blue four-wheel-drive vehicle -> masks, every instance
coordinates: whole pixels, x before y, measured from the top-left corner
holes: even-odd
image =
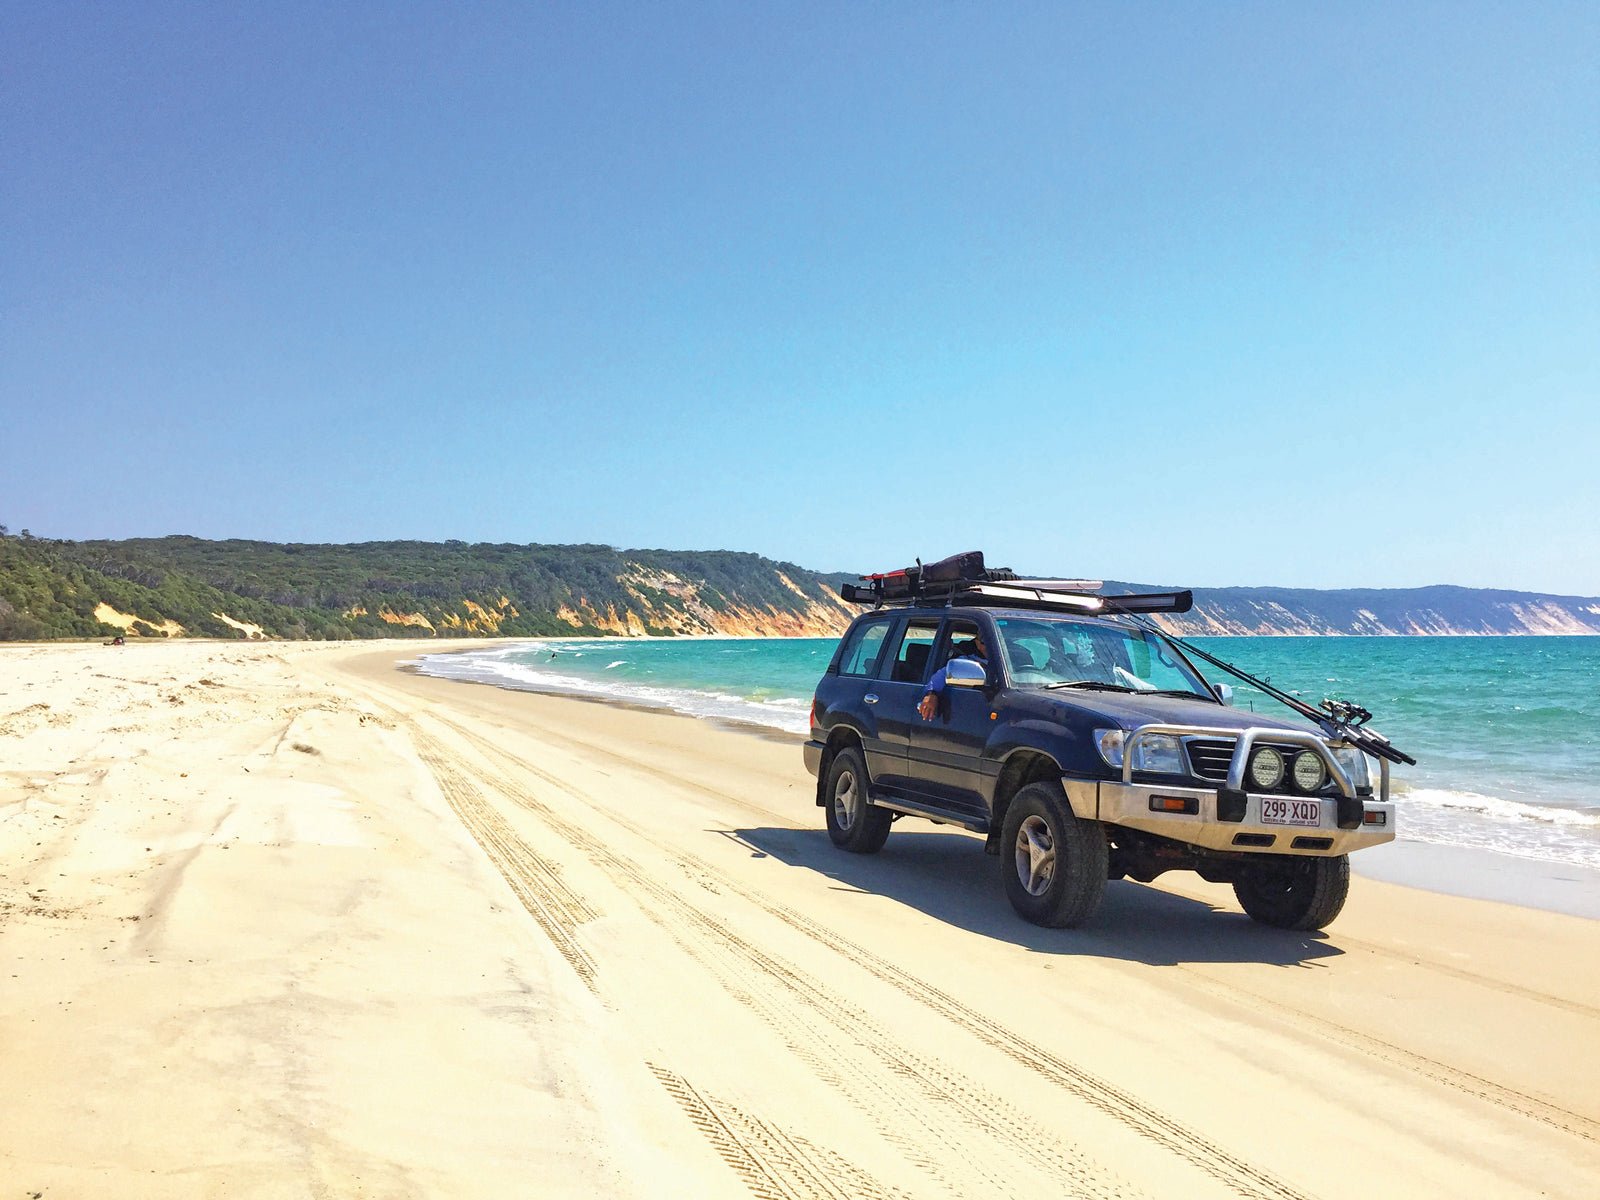
[[[876,853],[900,817],[920,817],[985,834],[987,852],[1000,855],[1006,894],[1021,916],[1043,926],[1076,926],[1094,912],[1109,878],[1151,881],[1167,870],[1192,869],[1209,881],[1230,883],[1246,913],[1265,924],[1299,930],[1323,927],[1340,912],[1348,892],[1350,851],[1394,839],[1395,809],[1388,796],[1390,762],[1413,762],[1364,723],[1371,715],[1356,705],[1331,700],[1316,709],[1162,631],[1145,614],[1188,610],[1189,592],[1109,596],[1087,581],[1017,580],[1009,571],[987,570],[976,552],[843,587],[845,599],[870,606],[846,631],[816,691],[805,753],[832,841],[847,852]],[[1195,657],[1244,680],[1290,707],[1298,721],[1231,708],[1231,687],[1208,683],[1194,664]],[[1368,759],[1379,765],[1376,795]]]

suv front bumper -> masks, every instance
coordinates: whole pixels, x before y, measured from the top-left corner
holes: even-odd
[[[1263,820],[1263,801],[1286,798],[1247,793],[1243,819],[1239,822],[1219,819],[1217,790],[1166,785],[1066,780],[1064,784],[1076,815],[1147,832],[1211,850],[1320,856],[1337,856],[1395,839],[1395,804],[1363,799],[1364,819],[1359,829],[1338,828],[1338,801],[1330,797],[1298,798],[1298,803],[1317,805],[1318,824],[1279,824]],[[1151,804],[1158,800],[1192,800],[1194,813],[1156,811]]]
[[[1264,727],[1233,729],[1153,724],[1130,731],[1125,742],[1120,782],[1101,781],[1077,786],[1093,788],[1092,812],[1095,820],[1144,831],[1212,850],[1334,856],[1395,839],[1395,807],[1389,800],[1389,763],[1380,759],[1381,793],[1376,800],[1365,790],[1359,791],[1333,754],[1329,743],[1312,731]],[[1193,738],[1228,739],[1235,743],[1226,783],[1222,788],[1140,783],[1133,780],[1134,749],[1141,740],[1153,737],[1175,738],[1186,743]],[[1246,792],[1246,767],[1255,744],[1293,745],[1318,754],[1340,795],[1288,796]],[[1088,795],[1072,796],[1073,809],[1081,818],[1091,803]],[[1165,811],[1168,807],[1189,808],[1191,812]]]

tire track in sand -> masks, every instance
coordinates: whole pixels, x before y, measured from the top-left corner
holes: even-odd
[[[1352,1049],[1526,1118],[1588,1141],[1596,1141],[1600,1123],[1546,1101],[1314,1015],[1213,979],[1181,966],[1185,985],[1258,1014],[1270,1003],[1273,1019],[1307,1036],[1340,1049]],[[966,1027],[986,1043],[1026,1067],[1100,1107],[1093,1095],[1101,1088],[1115,1088],[1099,1080],[1092,1089],[1084,1089],[1085,1073],[1044,1050],[1025,1045],[1020,1037],[989,1018],[806,916],[772,903],[732,882],[724,884],[777,916],[850,957],[868,971]]]
[[[554,867],[547,863],[508,827],[473,784],[449,766],[438,744],[424,734],[415,735],[419,755],[449,803],[523,905],[588,989],[596,991],[596,964],[575,938],[578,926],[599,916],[591,905],[568,888]]]
[[[681,775],[619,750],[615,746],[589,741],[562,731],[558,735],[563,741],[598,757],[681,788],[686,788],[717,799],[788,829],[807,830],[815,826],[794,825],[789,816],[739,795],[724,791],[701,781],[688,782]],[[1361,947],[1376,954],[1466,981],[1511,992],[1538,1003],[1564,1008],[1584,1016],[1600,1015],[1600,1008],[1524,987],[1509,981],[1502,981],[1414,952],[1402,951],[1346,935],[1340,935],[1343,944]],[[1439,1064],[1446,1071],[1452,1069]]]
[[[1339,1048],[1356,1049],[1370,1057],[1406,1070],[1510,1112],[1589,1142],[1600,1142],[1600,1123],[1540,1098],[1427,1057],[1315,1014],[1208,976],[1190,967],[1179,966],[1187,985],[1256,1015],[1269,1005],[1274,1019],[1307,1037]]]
[[[889,1032],[852,1004],[663,887],[613,851],[595,844],[591,833],[526,792],[515,776],[532,775],[592,810],[593,804],[573,787],[452,723],[452,731],[499,768],[485,783],[511,800],[535,812],[557,833],[585,852],[616,881],[655,901],[659,912],[644,911],[688,953],[702,961],[747,1008],[763,1018],[801,1060],[870,1115],[880,1118],[890,1109],[903,1115],[883,1128],[884,1136],[915,1162],[958,1193],[968,1185],[943,1177],[951,1146],[969,1144],[974,1128],[983,1135],[967,1166],[980,1169],[983,1147],[1006,1147],[1001,1166],[988,1167],[988,1186],[1005,1192],[1037,1186],[1038,1174],[1076,1179],[1096,1189],[1088,1194],[1126,1195],[1128,1185],[1010,1105],[1006,1100],[946,1071],[941,1065],[896,1044]],[[1265,1200],[1306,1200],[1298,1189],[1228,1152],[1172,1118],[1057,1058],[1044,1065],[1051,1081],[1223,1183],[1234,1194]],[[971,1028],[979,1039],[1036,1071],[1039,1057],[1019,1049],[1027,1041],[819,925],[743,887],[706,862],[667,845],[610,811],[604,817],[660,850],[689,877],[709,872],[722,886],[825,945],[953,1021]],[[790,995],[776,1004],[770,990],[750,988],[751,979],[782,982]],[[883,1069],[863,1078],[858,1064],[863,1052]],[[1027,1181],[1009,1179],[1018,1160],[1031,1163]],[[837,1045],[840,1030],[850,1031],[855,1050]],[[943,1128],[929,1150],[925,1136],[907,1136],[910,1128],[929,1135]],[[900,1082],[886,1094],[882,1082],[884,1076]],[[797,1001],[811,1012],[796,1011]]]
[[[1110,1083],[1038,1047],[1032,1039],[1027,1039],[816,921],[772,900],[736,881],[705,860],[666,843],[610,811],[605,818],[623,826],[677,863],[687,875],[709,874],[723,886],[797,931],[828,947],[882,981],[968,1031],[980,1041],[1106,1115],[1131,1128],[1221,1182],[1236,1194],[1266,1200],[1306,1200],[1296,1188],[1204,1138],[1201,1134]],[[532,774],[590,807],[590,802],[561,780],[516,759],[475,735],[458,729],[480,753],[498,760],[503,767]],[[530,801],[511,779],[495,779],[495,787],[522,804]],[[897,1070],[927,1071],[927,1064],[892,1064]],[[531,804],[560,821],[547,807],[534,800]]]
[[[649,1069],[698,1130],[759,1200],[910,1200],[909,1194],[887,1187],[833,1153],[696,1089],[684,1078],[654,1063]]]
[[[1400,950],[1370,941],[1348,936],[1341,936],[1341,941],[1348,946],[1357,946],[1375,955],[1434,972],[1493,990],[1506,992],[1537,1003],[1567,1010],[1581,1016],[1592,1017],[1600,1016],[1600,1008],[1526,987],[1511,981],[1501,980],[1441,961],[1410,950]]]
[[[710,1104],[686,1083],[667,1088],[721,1155],[758,1197],[863,1197],[872,1200],[892,1200],[897,1195],[833,1153],[776,1130],[775,1126],[723,1105]],[[411,734],[422,758],[464,823],[586,984],[598,994],[592,960],[572,942],[560,923],[546,919],[551,909],[536,891],[556,877],[484,797],[480,789],[446,760],[444,747],[419,729]],[[611,851],[585,845],[584,830],[562,819],[505,780],[483,780],[510,800],[534,812],[563,836],[596,859],[613,876],[659,898],[675,898]],[[749,964],[740,962],[735,971],[719,980],[751,1007],[772,1012],[766,997],[750,986]],[[681,944],[699,949],[680,935],[678,921],[695,918],[698,910],[679,900],[672,918],[642,907],[648,917]],[[925,1152],[907,1156],[941,1178],[939,1157]],[[769,1022],[785,1029],[793,1021],[793,1013],[772,1013]],[[962,1195],[969,1180],[943,1181],[952,1195]],[[662,1084],[682,1078],[652,1066]],[[561,885],[562,891],[592,914],[593,910]],[[1094,1195],[1108,1197],[1116,1193],[1096,1191]],[[1024,1195],[1009,1188],[1001,1194]]]
[[[1186,985],[1257,1014],[1269,1005],[1275,1020],[1328,1045],[1345,1049],[1355,1048],[1370,1057],[1409,1071],[1493,1105],[1587,1141],[1600,1141],[1600,1123],[1550,1102],[1408,1050],[1319,1016],[1209,977],[1190,968],[1178,966]],[[853,960],[874,975],[972,1031],[985,1042],[1021,1064],[1101,1107],[1080,1085],[1085,1073],[1045,1051],[1024,1044],[1023,1039],[991,1018],[877,956],[870,951],[815,920],[775,902],[736,881],[722,877],[720,884]],[[696,856],[686,855],[697,870],[716,870]],[[1101,1087],[1115,1089],[1102,1081],[1095,1081]]]
[[[713,875],[724,886],[835,949],[880,978],[973,1032],[980,1040],[1111,1115],[1099,1098],[1118,1089],[1045,1052],[1023,1047],[1027,1040],[815,921],[781,905],[731,879],[698,857],[676,850],[630,825],[631,829],[661,849],[687,859],[684,867]],[[1600,1123],[1549,1101],[1427,1057],[1271,999],[1273,1017],[1301,1034],[1342,1049],[1356,1049],[1370,1057],[1584,1141],[1600,1142]],[[1351,943],[1385,957],[1396,958],[1485,987],[1497,988],[1582,1014],[1594,1013],[1593,1008],[1426,959],[1419,961],[1370,942],[1350,938]],[[1185,985],[1258,1013],[1267,999],[1180,966]],[[1151,1109],[1151,1120],[1159,1126],[1166,1118]],[[739,807],[764,813],[757,805],[741,801]],[[479,751],[496,752],[495,748],[479,740]],[[567,786],[541,772],[533,772],[559,786]],[[529,769],[501,753],[503,761]]]

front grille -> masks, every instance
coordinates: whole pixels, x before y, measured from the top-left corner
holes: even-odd
[[[1189,739],[1186,743],[1192,774],[1198,777],[1221,782],[1226,780],[1235,746],[1234,740],[1197,739]]]

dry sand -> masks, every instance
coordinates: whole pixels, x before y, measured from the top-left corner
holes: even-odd
[[[0,649],[0,1197],[678,1197],[1115,1196],[1190,1197],[1587,1196],[1600,1189],[1600,922],[1359,879],[1347,911],[1325,935],[1278,934],[1243,919],[1227,890],[1175,875],[1156,886],[1114,884],[1090,929],[1044,932],[1013,917],[977,839],[907,820],[877,858],[851,858],[829,846],[796,745],[678,717],[415,677],[394,669],[416,646],[167,643]]]

